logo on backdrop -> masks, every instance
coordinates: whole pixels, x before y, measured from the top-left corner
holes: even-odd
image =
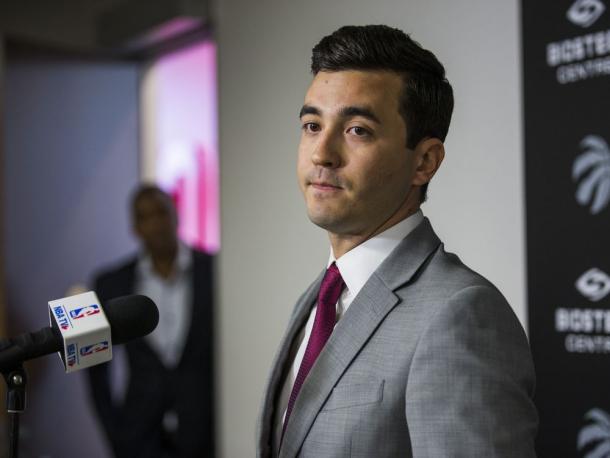
[[[598,268],[592,268],[581,275],[576,282],[575,285],[578,291],[585,297],[591,301],[596,302],[607,296],[610,291],[610,276]]]
[[[581,429],[578,435],[577,442],[578,449],[584,458],[606,457],[610,455],[610,414],[599,408],[593,408],[586,413],[584,417],[586,424]]]
[[[605,5],[599,0],[577,0],[569,9],[566,14],[567,19],[576,25],[586,28],[592,25],[605,11]]]
[[[589,305],[588,306],[566,307],[555,308],[555,331],[560,334],[565,333],[564,344],[565,350],[570,353],[591,354],[610,354],[610,309],[600,306],[596,308]],[[591,302],[598,302],[610,294],[610,276],[600,269],[592,268],[582,274],[575,282],[575,289]]]
[[[555,76],[558,83],[563,84],[574,83],[597,77],[610,76],[610,29],[606,30],[591,31],[581,36],[571,37],[548,43],[546,47],[546,60],[549,67],[555,69]],[[566,13],[566,18],[572,23],[583,28],[589,28],[602,16],[606,8],[602,0],[577,0]]]
[[[595,215],[601,212],[608,204],[610,200],[610,150],[607,143],[602,137],[595,135],[588,135],[581,140],[580,145],[582,152],[574,161],[572,169],[572,178],[577,184],[576,199],[579,204],[583,206],[588,206],[591,214]]]

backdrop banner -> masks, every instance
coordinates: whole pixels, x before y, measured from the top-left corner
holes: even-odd
[[[522,2],[524,73],[524,107],[526,186],[529,332],[537,374],[536,402],[540,415],[540,426],[537,444],[539,457],[610,457],[610,0],[534,0]]]

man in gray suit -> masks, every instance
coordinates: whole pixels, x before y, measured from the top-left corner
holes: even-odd
[[[314,76],[300,113],[302,129],[298,160],[298,176],[310,220],[330,234],[331,254],[328,265],[297,302],[273,365],[264,396],[257,434],[258,457],[533,457],[538,415],[533,404],[534,370],[524,331],[501,293],[488,281],[465,266],[456,255],[448,254],[420,209],[428,183],[444,160],[444,145],[453,107],[452,89],[437,58],[399,30],[384,26],[342,27],[313,48],[312,69]]]

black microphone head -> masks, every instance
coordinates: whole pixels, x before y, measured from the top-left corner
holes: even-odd
[[[129,295],[115,298],[107,301],[103,304],[103,308],[111,328],[112,345],[122,344],[137,338],[142,337],[152,332],[157,326],[159,319],[159,313],[157,307],[153,301],[146,296],[140,295]]]

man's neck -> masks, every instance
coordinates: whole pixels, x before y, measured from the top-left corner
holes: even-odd
[[[165,279],[170,278],[174,273],[178,249],[177,244],[173,249],[163,253],[150,253],[152,264],[153,271],[161,277]]]
[[[417,212],[420,207],[420,202],[414,205],[409,205],[402,207],[389,218],[371,231],[360,234],[336,234],[328,232],[334,256],[337,259],[357,246],[374,237]]]

